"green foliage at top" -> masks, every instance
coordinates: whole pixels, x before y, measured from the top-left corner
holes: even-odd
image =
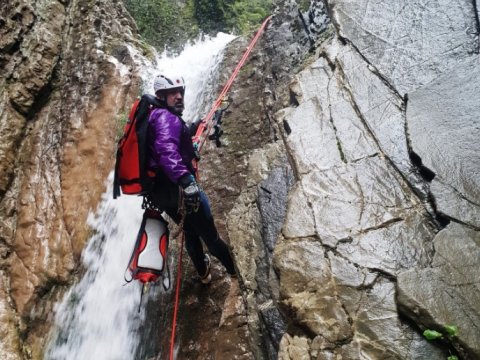
[[[140,33],[148,43],[156,47],[157,49],[162,50],[166,47],[173,49],[177,48],[188,40],[198,35],[198,26],[193,16],[193,1],[188,1],[182,5],[174,0],[124,0],[127,9],[135,20]]]
[[[273,6],[273,0],[124,0],[126,7],[136,22],[140,33],[148,42],[159,49],[179,50],[186,41],[197,37],[200,33],[215,34],[220,31],[244,34],[251,32],[271,13]]]
[[[227,23],[226,19],[227,17],[225,4],[226,0],[194,0],[193,3],[194,16],[195,20],[199,25],[202,31],[206,33],[211,33],[217,31],[221,31],[227,27]]]
[[[230,6],[231,13],[230,11],[229,25],[238,30],[243,34],[245,34],[256,29],[261,22],[272,12],[272,6],[273,8],[272,0],[251,0],[249,1],[236,1]]]
[[[233,31],[245,34],[253,30],[271,13],[273,6],[272,0],[194,0],[195,17],[201,29],[208,33],[214,31]]]

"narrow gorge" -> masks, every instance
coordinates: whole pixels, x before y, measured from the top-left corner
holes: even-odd
[[[480,88],[480,13],[475,0],[390,2],[377,0],[277,0],[267,29],[238,76],[229,95],[232,104],[224,114],[222,146],[206,145],[200,164],[201,184],[211,201],[219,231],[231,245],[239,280],[231,280],[216,262],[211,285],[200,285],[189,260],[185,256],[176,344],[176,359],[476,359],[480,357]],[[140,199],[125,196],[113,203],[109,186],[119,128],[138,94],[154,92],[148,82],[160,71],[184,72],[191,91],[185,121],[205,115],[241,57],[252,34],[236,37],[223,34],[198,40],[172,55],[159,56],[140,36],[134,20],[119,0],[15,0],[0,7],[0,359],[84,359],[86,355],[99,359],[163,359],[168,357],[173,294],[153,287],[137,313],[140,293],[135,283],[122,288],[123,273],[142,213]],[[171,226],[172,272],[178,261],[179,230]],[[426,329],[441,333],[441,339],[428,340],[422,335]],[[99,331],[97,338],[80,334],[91,326]],[[180,8],[188,1],[174,1]]]

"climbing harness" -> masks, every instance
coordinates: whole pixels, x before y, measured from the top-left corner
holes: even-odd
[[[218,148],[220,145],[220,138],[222,131],[220,127],[221,123],[221,116],[228,106],[222,110],[219,108],[221,104],[226,102],[226,96],[240,70],[246,61],[248,57],[272,16],[268,16],[264,21],[254,37],[251,41],[243,55],[223,89],[207,115],[200,123],[192,140],[197,153],[199,154],[206,139],[210,137],[211,140],[215,140]],[[179,299],[181,276],[181,266],[185,234],[182,230],[182,236],[179,261],[177,276],[174,310],[172,326],[172,332],[170,344],[170,360],[174,360],[174,352],[175,334]],[[215,130],[212,135],[208,135],[211,130],[213,126]],[[182,216],[181,230],[183,228],[184,215]],[[194,164],[197,171],[198,169],[198,164]]]

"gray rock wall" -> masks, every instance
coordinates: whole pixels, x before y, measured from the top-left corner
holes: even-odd
[[[278,112],[277,121],[289,123],[291,132],[285,139],[300,178],[289,196],[290,200],[280,242],[275,250],[274,265],[279,277],[280,287],[279,298],[285,313],[293,315],[292,323],[308,329],[309,355],[359,357],[363,354],[372,358],[407,358],[412,351],[415,358],[441,357],[441,353],[423,340],[416,330],[401,321],[397,313],[395,298],[396,276],[404,270],[429,266],[433,255],[432,239],[437,231],[425,207],[399,169],[403,169],[408,177],[414,169],[409,160],[405,130],[403,101],[371,71],[352,47],[331,39],[319,59],[299,74],[293,86],[299,106]],[[290,344],[286,340],[281,352],[286,359]]]
[[[278,349],[279,359],[444,359],[452,352],[465,359],[480,357],[477,340],[479,308],[477,271],[472,267],[478,260],[479,135],[480,125],[478,62],[479,40],[478,10],[474,1],[401,2],[332,0],[324,2],[312,1],[308,12],[301,17],[305,26],[296,28],[295,3],[284,2],[283,9],[273,21],[269,34],[274,78],[272,109],[296,180],[289,192],[284,222],[275,245],[270,269],[266,270],[268,282],[259,281],[259,264],[267,254],[260,250],[263,235],[259,230],[265,224],[252,202],[257,195],[250,191],[229,214],[229,232],[244,285],[244,296],[251,312],[262,309],[257,293],[271,292],[267,307],[280,310],[283,336]],[[460,330],[456,336],[444,335],[442,340],[429,342],[421,334],[424,329],[434,329],[445,333],[445,325],[457,325]],[[315,19],[329,20],[318,14],[329,15],[331,25],[312,26]],[[268,169],[268,165],[253,161],[250,166]],[[251,324],[262,322],[251,313]],[[289,90],[282,86],[282,82],[290,82]],[[268,177],[265,173],[255,184]]]
[[[456,67],[460,60],[473,54],[478,54],[479,47],[478,36],[479,30],[474,7],[475,1],[467,0],[446,1],[442,0],[432,3],[428,1],[386,2],[378,0],[372,1],[357,1],[329,0],[328,4],[332,14],[332,19],[339,36],[354,45],[356,49],[381,75],[402,96],[427,84]]]
[[[408,130],[412,148],[421,158],[424,166],[430,169],[435,175],[431,187],[431,191],[436,202],[437,210],[447,216],[479,229],[480,225],[480,149],[479,140],[480,135],[480,122],[478,116],[480,112],[480,56],[471,56],[467,58],[459,60],[455,68],[439,77],[431,83],[409,94],[409,99],[407,112]]]

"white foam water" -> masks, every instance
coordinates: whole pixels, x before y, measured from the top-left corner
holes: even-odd
[[[143,311],[139,311],[141,285],[135,282],[125,285],[124,275],[141,221],[142,214],[140,197],[122,196],[116,200],[112,199],[112,188],[109,186],[96,213],[89,216],[88,223],[95,232],[82,254],[82,260],[85,271],[83,276],[65,295],[62,301],[55,306],[55,322],[44,359],[55,360],[78,360],[91,359],[114,360],[128,360],[133,359],[140,340],[139,335],[144,315]],[[215,69],[221,59],[222,51],[227,43],[232,40],[233,36],[221,33],[213,38],[207,38],[187,46],[179,56],[171,58],[164,54],[156,59],[154,64],[147,65],[142,71],[145,92],[153,93],[152,85],[155,75],[161,73],[183,75],[186,84],[184,120],[190,120],[201,115],[201,104],[206,95],[204,90],[214,74]],[[107,182],[112,183],[112,173]]]

